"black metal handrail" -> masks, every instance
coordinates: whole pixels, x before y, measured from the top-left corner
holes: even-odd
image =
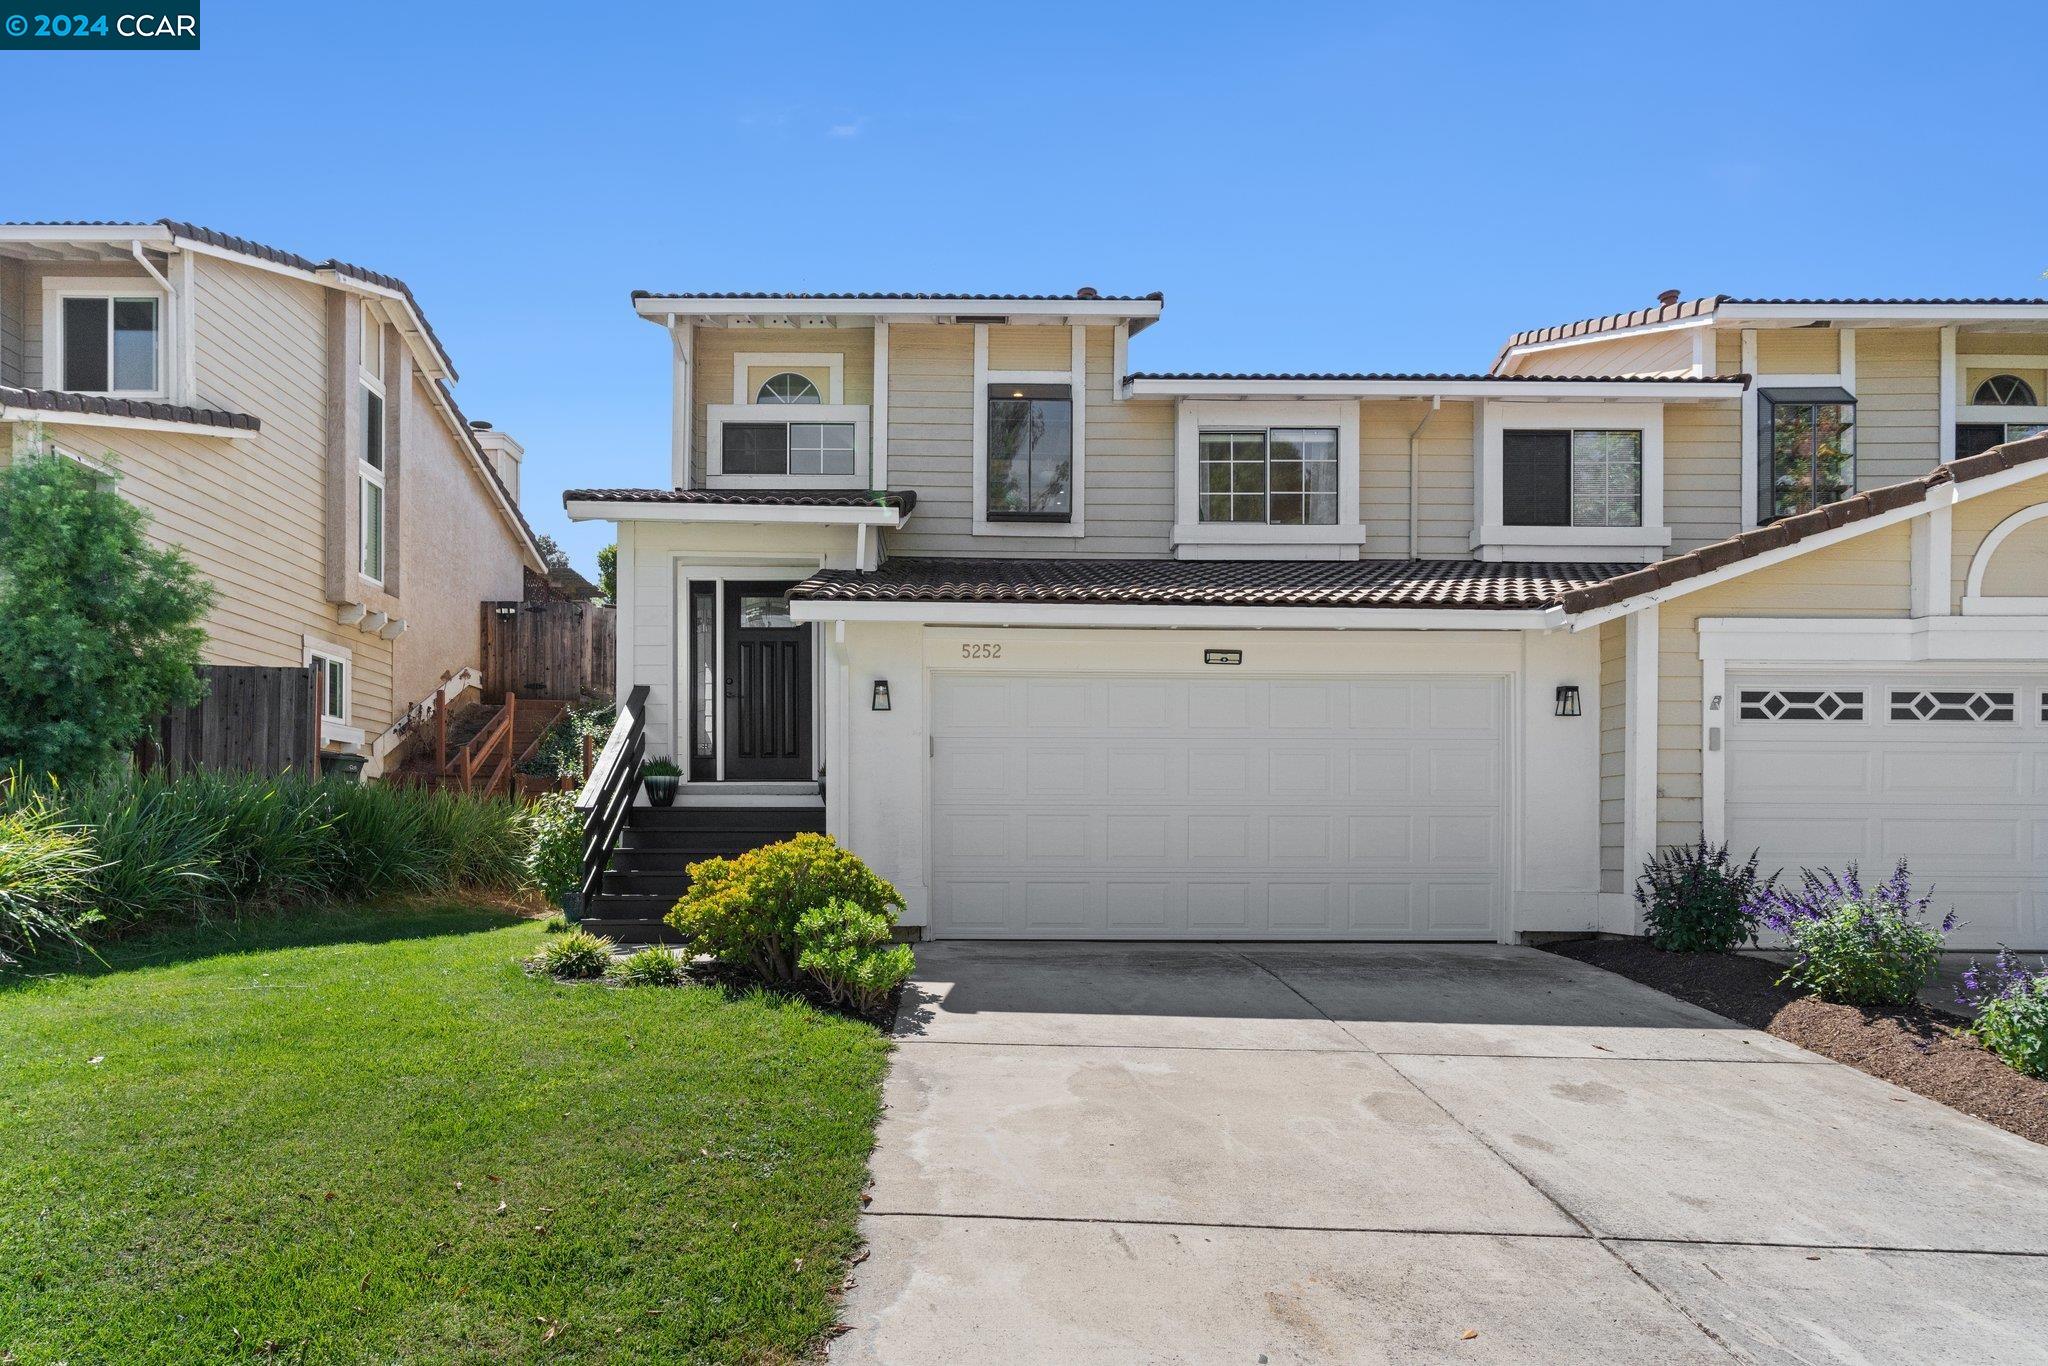
[[[631,810],[645,748],[645,715],[649,686],[632,687],[574,805],[584,821],[582,856],[578,888],[582,906],[587,907],[601,884],[604,871]]]

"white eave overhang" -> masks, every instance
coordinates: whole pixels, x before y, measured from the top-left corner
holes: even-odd
[[[701,324],[799,329],[870,325],[877,320],[914,323],[949,323],[999,318],[1009,323],[1059,325],[1128,323],[1132,335],[1158,321],[1164,306],[1162,300],[1062,299],[1039,300],[930,297],[911,299],[862,298],[846,296],[795,299],[770,296],[741,296],[710,298],[670,298],[647,296],[633,300],[637,315],[667,325],[686,320]]]
[[[1401,399],[1424,398],[1469,399],[1604,399],[1675,402],[1738,399],[1747,387],[1741,380],[1616,380],[1471,378],[1419,379],[1145,378],[1125,378],[1122,389],[1126,398],[1279,399]]]
[[[624,499],[616,500],[568,500],[564,506],[571,521],[639,521],[779,525],[872,526],[893,530],[904,527],[912,510],[883,506],[786,506],[746,504],[669,503]]]
[[[1142,605],[1138,604],[882,601],[797,598],[790,601],[791,616],[798,621],[902,623],[997,627],[1070,627],[1182,629],[1549,631],[1565,626],[1562,608],[1519,610],[1458,610],[1454,609]]]

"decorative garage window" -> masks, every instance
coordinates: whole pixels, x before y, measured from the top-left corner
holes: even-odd
[[[1919,690],[1894,690],[1890,696],[1890,714],[1893,721],[2009,722],[2016,720],[2015,693],[2006,691]]]
[[[1864,693],[1859,690],[1794,689],[1745,690],[1740,693],[1739,719],[1745,720],[1780,721],[1862,721],[1864,717]]]

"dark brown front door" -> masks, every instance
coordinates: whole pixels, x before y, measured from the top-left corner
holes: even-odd
[[[813,777],[811,751],[810,628],[790,620],[786,584],[728,582],[725,586],[726,667],[723,684],[725,715],[725,778],[732,781],[807,780]]]

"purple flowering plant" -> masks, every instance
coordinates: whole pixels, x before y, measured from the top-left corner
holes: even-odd
[[[1973,961],[1964,974],[1956,999],[1976,1011],[1976,1019],[1968,1032],[2002,1060],[2027,1075],[2048,1078],[2048,959],[2031,970],[2009,949],[2001,948],[1992,964],[1987,967]]]
[[[1915,895],[1908,864],[1903,859],[1884,882],[1866,886],[1855,863],[1839,875],[1826,868],[1802,870],[1798,887],[1767,887],[1751,906],[1760,925],[1783,936],[1795,956],[1779,983],[1810,991],[1825,1000],[1856,1005],[1906,1005],[1934,974],[1947,935],[1958,923],[1952,911],[1936,922],[1930,919],[1931,895]]]

